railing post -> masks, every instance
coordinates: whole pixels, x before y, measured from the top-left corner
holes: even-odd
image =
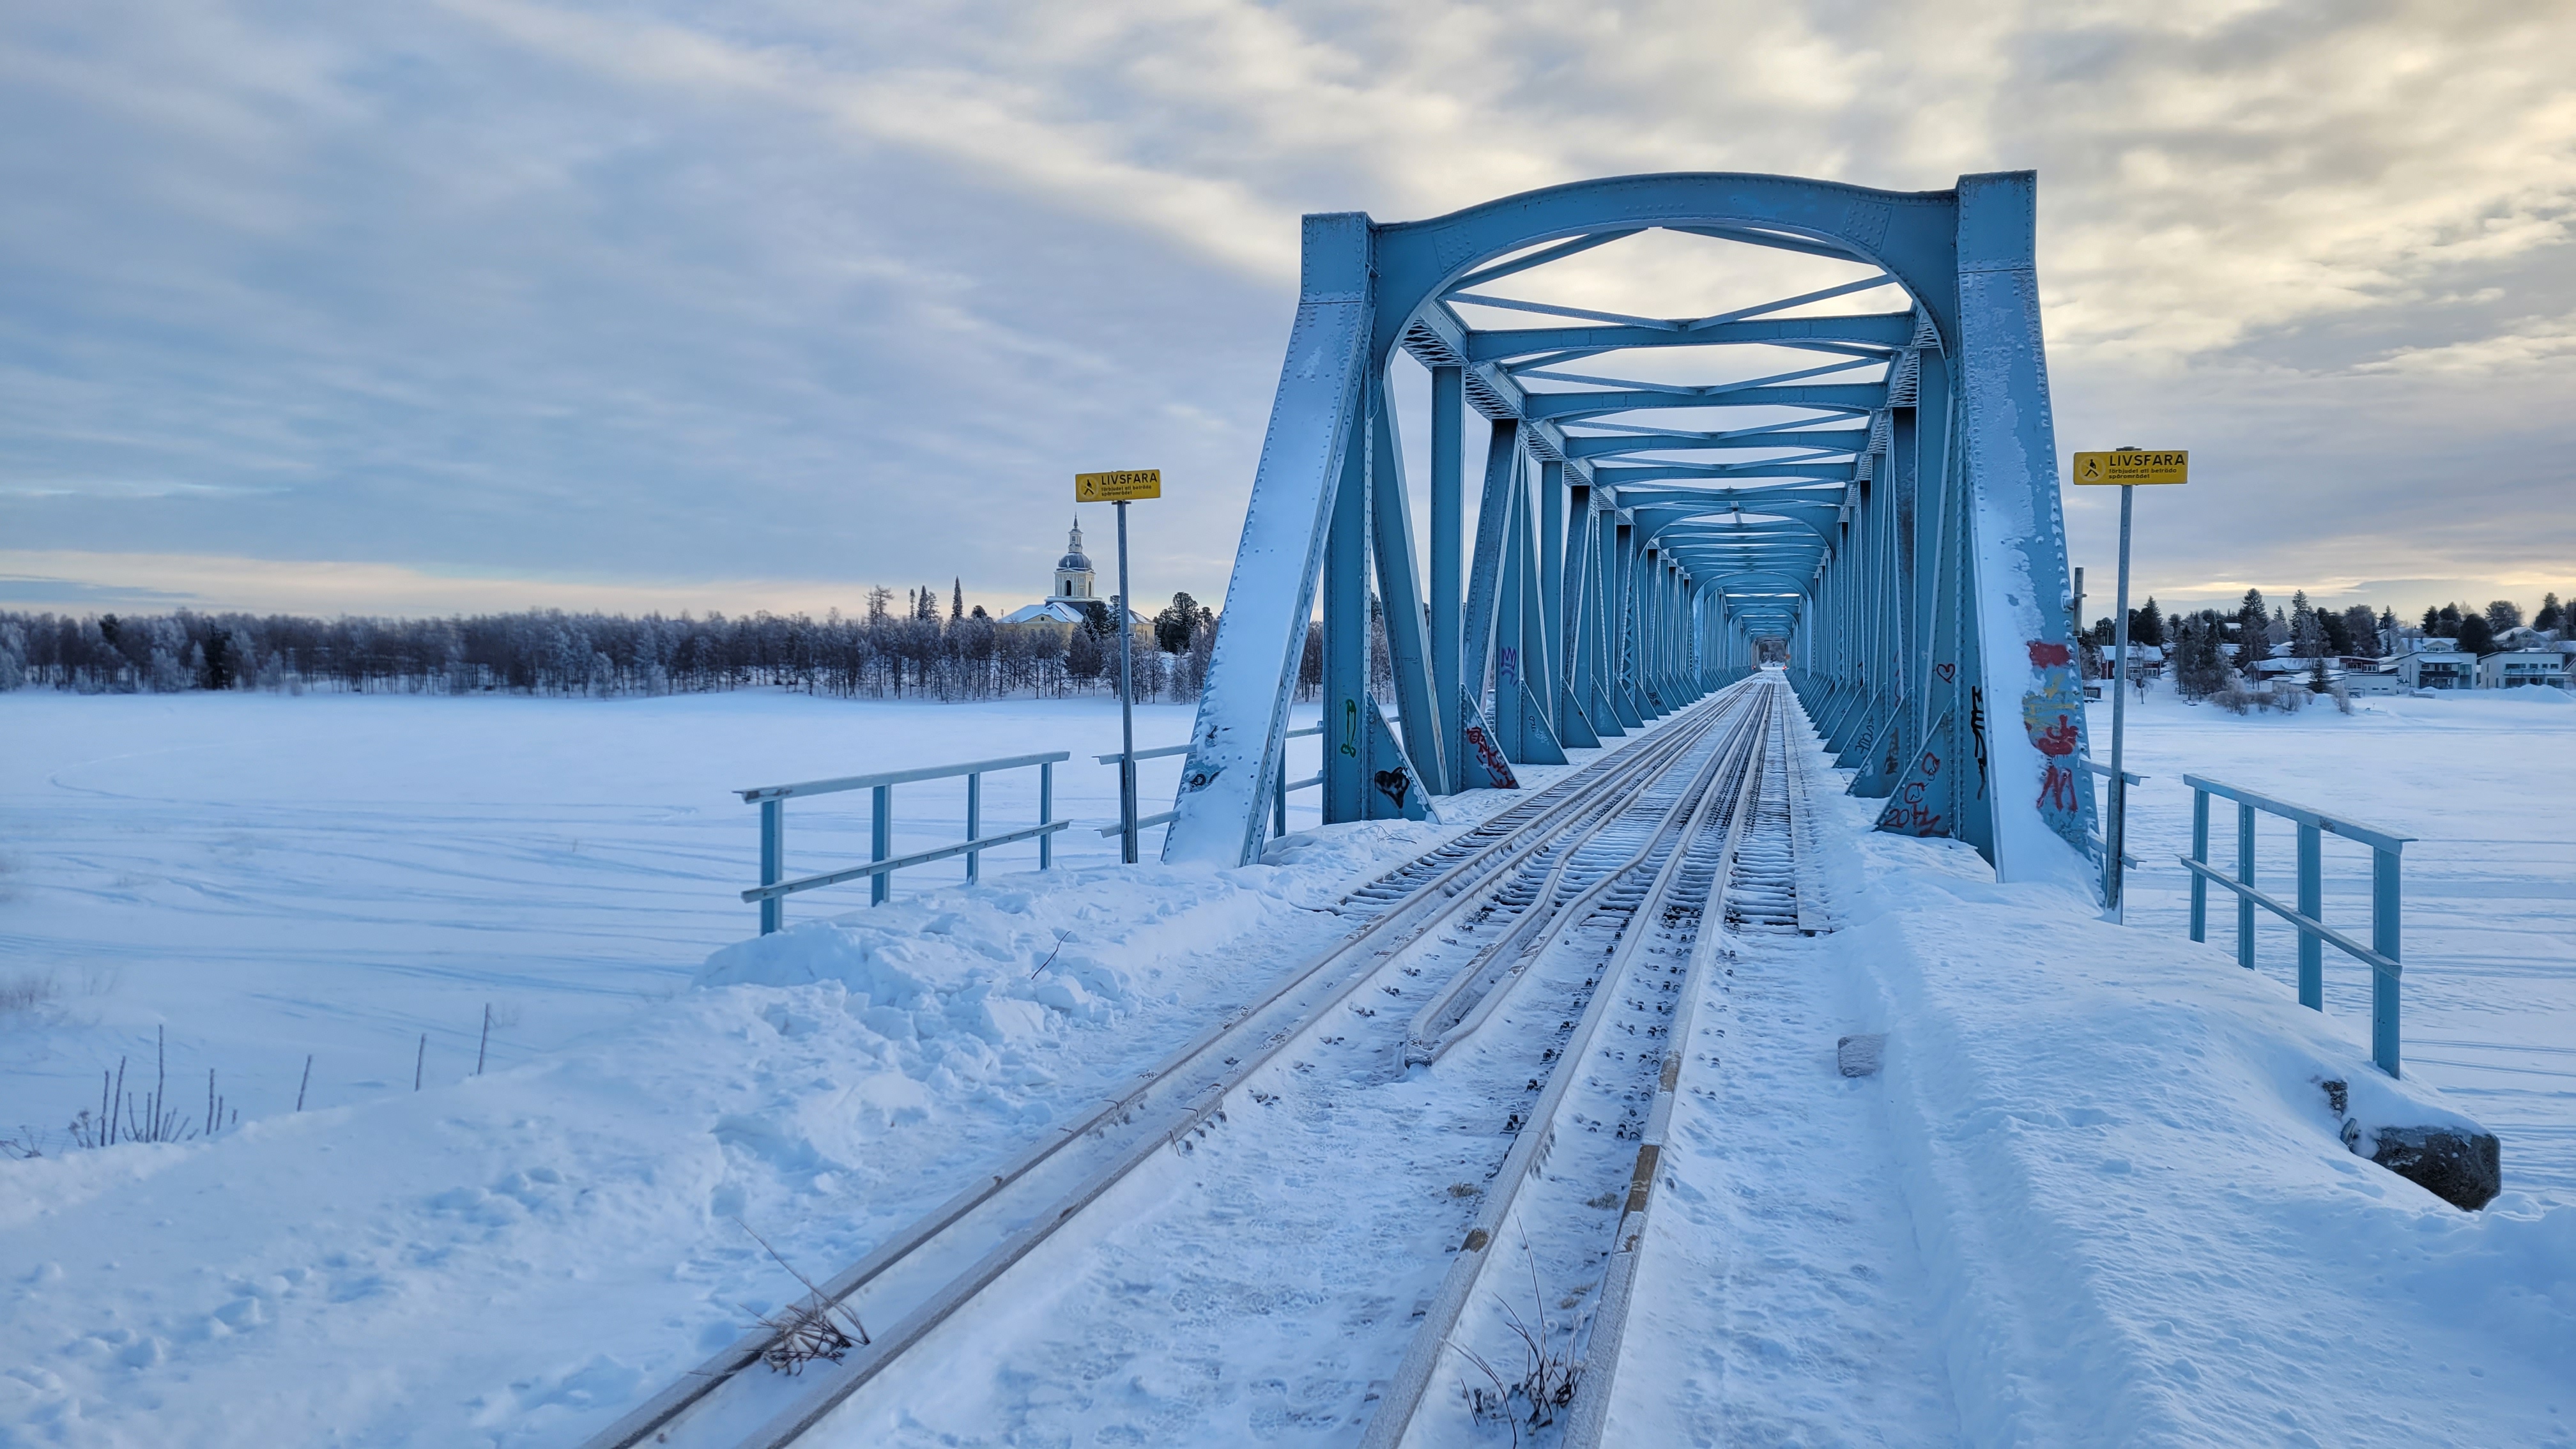
[[[2398,851],[2374,847],[2373,950],[2392,961],[2400,961],[2400,859]],[[2376,1064],[2393,1078],[2400,1076],[2399,981],[2395,975],[2373,968],[2372,1020],[2373,1057]]]
[[[2298,824],[2297,853],[2297,906],[2299,914],[2311,921],[2322,920],[2321,851],[2321,828],[2305,822]],[[2298,997],[2302,1005],[2322,1012],[2322,940],[2303,924],[2298,933]]]
[[[778,884],[783,878],[783,799],[765,799],[760,804],[760,883],[764,888]],[[760,930],[763,935],[781,930],[783,920],[783,897],[771,896],[760,901]]]
[[[1039,825],[1052,824],[1052,778],[1053,764],[1049,762],[1040,764]],[[1043,871],[1051,868],[1051,860],[1053,835],[1049,833],[1038,836],[1039,852],[1039,869]]]
[[[980,838],[980,774],[971,772],[967,776],[965,834],[966,841],[972,842]],[[980,852],[969,850],[965,855],[965,879],[970,885],[980,880],[979,860]]]
[[[2255,806],[2240,802],[2238,806],[2238,845],[2237,880],[2241,885],[2254,885],[2256,824]],[[2250,896],[2237,891],[2238,927],[2238,953],[2241,966],[2251,970],[2255,964],[2255,906]]]
[[[872,786],[872,862],[881,862],[891,857],[891,785]],[[890,898],[890,870],[870,877],[871,906],[885,904]]]
[[[2194,786],[2192,857],[2197,862],[2205,866],[2208,859],[2209,814],[2209,795],[2206,789]],[[2190,881],[2190,939],[2197,943],[2206,941],[2207,882],[2204,876],[2193,871]]]
[[[1272,834],[1275,839],[1287,835],[1287,795],[1286,776],[1288,772],[1287,745],[1283,739],[1281,748],[1279,765],[1274,777]]]

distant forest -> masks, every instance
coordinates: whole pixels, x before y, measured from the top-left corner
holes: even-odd
[[[935,589],[871,591],[864,615],[628,616],[549,610],[430,619],[196,613],[79,616],[0,611],[0,690],[39,686],[83,693],[253,689],[293,693],[312,691],[613,697],[777,687],[830,695],[954,700],[1116,691],[1118,644],[1109,609],[1095,603],[1086,623],[1005,625],[967,608],[954,584],[947,601]],[[1205,681],[1217,616],[1182,593],[1132,637],[1135,693],[1139,699],[1194,699]]]

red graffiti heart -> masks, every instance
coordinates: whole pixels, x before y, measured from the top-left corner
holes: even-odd
[[[1937,677],[1944,683],[1949,683],[1954,681],[1957,670],[1956,664],[1951,662],[1943,662],[1935,665],[1934,670]]]

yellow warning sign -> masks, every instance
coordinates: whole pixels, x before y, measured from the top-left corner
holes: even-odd
[[[1160,498],[1161,494],[1159,469],[1076,474],[1076,502],[1123,501]]]
[[[2079,452],[2073,455],[2072,482],[2081,485],[2178,485],[2187,483],[2187,451],[2160,451],[2124,449],[2111,452]]]

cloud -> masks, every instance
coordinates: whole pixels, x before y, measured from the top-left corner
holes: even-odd
[[[2576,357],[2576,312],[2553,318],[2536,318],[2495,335],[2435,345],[2398,347],[2384,356],[2358,365],[2357,371],[2373,373],[2477,375],[2532,375]]]
[[[0,572],[0,606],[86,610],[105,608],[298,613],[328,617],[345,614],[424,616],[555,608],[630,613],[792,613],[861,612],[866,590],[845,580],[761,578],[591,579],[435,571],[369,562],[320,561],[290,562],[236,556],[0,550],[0,570],[44,570],[40,573]],[[992,608],[1006,600],[969,591],[966,603]],[[179,588],[143,586],[128,581],[139,576]]]
[[[22,10],[0,29],[0,532],[21,547],[155,558],[221,556],[562,580],[569,596],[610,579],[923,583],[956,575],[999,599],[1043,588],[1072,470],[1159,464],[1173,495],[1137,517],[1140,593],[1220,594],[1287,329],[1300,212],[1357,208],[1401,220],[1581,176],[1673,169],[1772,170],[1920,190],[1972,171],[2032,166],[2042,173],[2041,271],[2062,445],[2171,440],[2226,466],[2228,518],[2142,534],[2141,568],[2175,578],[2516,576],[2576,551],[2547,510],[2576,437],[2556,382],[2576,315],[2576,104],[2555,60],[2576,50],[2576,11],[2514,4],[2013,3],[1255,4],[1245,0],[849,7],[806,0],[630,7],[506,0],[287,16],[237,0],[136,0],[125,7]],[[1771,283],[1703,276],[1690,255],[1637,249],[1633,268],[1579,285],[1673,299]],[[2104,521],[2071,501],[2077,553],[2107,563]]]
[[[182,591],[136,587],[39,576],[0,574],[0,604],[20,606],[57,606],[85,609],[108,607],[185,607],[203,603],[198,595]]]

